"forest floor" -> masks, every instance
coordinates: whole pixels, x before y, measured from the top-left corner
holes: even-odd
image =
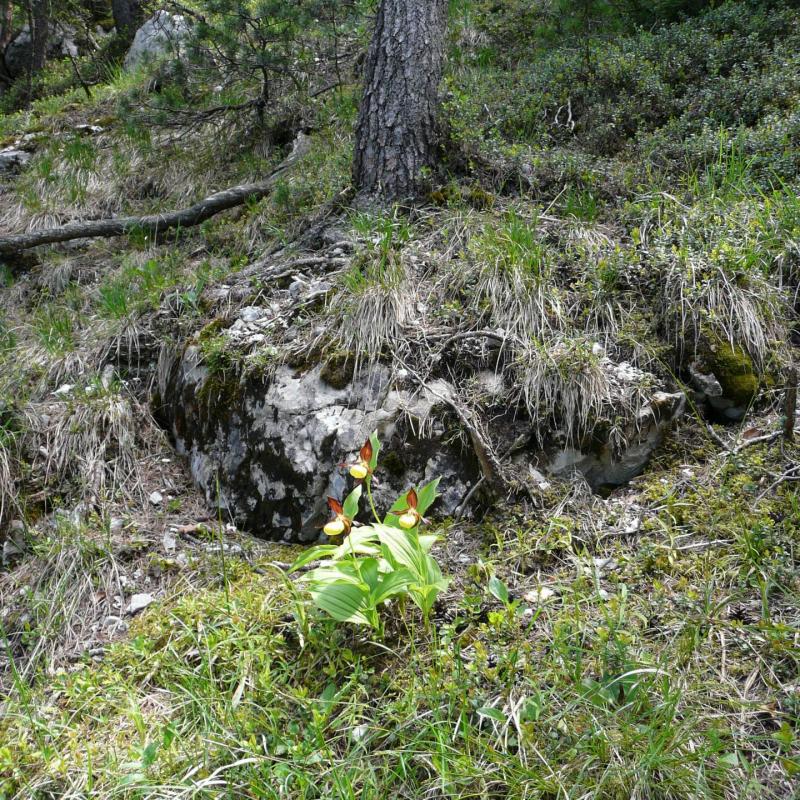
[[[785,367],[797,361],[791,342],[800,259],[798,186],[798,14],[777,4],[727,3],[698,20],[591,46],[594,69],[584,75],[584,54],[565,46],[530,68],[502,29],[471,38],[459,26],[444,91],[454,150],[451,179],[432,190],[427,206],[411,216],[361,214],[346,208],[357,85],[323,96],[308,109],[310,133],[302,165],[265,198],[163,242],[142,236],[71,243],[0,265],[0,522],[5,523],[0,581],[0,798],[477,798],[651,800],[796,798],[800,761],[800,502],[797,495],[798,445],[781,438]],[[248,350],[230,344],[219,324],[253,301],[269,302],[273,259],[307,254],[320,220],[334,222],[354,244],[353,257],[331,278],[333,297],[310,310],[301,331],[331,330],[330,352],[381,353],[398,329],[373,315],[374,302],[415,310],[402,329],[410,342],[428,323],[513,329],[560,361],[530,389],[543,425],[584,390],[594,341],[684,390],[686,352],[709,332],[740,349],[735,377],[752,387],[744,420],[723,424],[690,404],[642,475],[612,491],[594,494],[580,477],[553,479],[470,520],[436,519],[434,554],[449,582],[429,621],[398,602],[385,608],[382,636],[312,611],[303,582],[287,569],[301,549],[266,542],[238,529],[206,502],[148,406],[157,383],[160,348],[201,341],[205,363],[234,378],[272,368],[307,342],[279,338]],[[31,151],[20,174],[0,176],[0,229],[21,232],[71,220],[178,208],[224,186],[264,178],[286,155],[247,117],[171,127],[152,108],[180,91],[155,98],[147,73],[119,74],[86,96],[80,89],[39,100],[27,111],[0,116],[0,144]],[[569,129],[554,98],[567,91],[579,127]],[[515,291],[545,313],[520,316]],[[508,284],[482,269],[502,264]]]

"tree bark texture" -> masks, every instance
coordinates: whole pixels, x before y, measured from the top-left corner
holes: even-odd
[[[13,9],[11,0],[0,0],[0,55],[4,50],[13,37]]]
[[[30,74],[36,74],[41,71],[44,66],[46,59],[50,17],[50,5],[49,0],[32,0],[30,16],[31,28],[31,51]]]
[[[121,39],[127,42],[132,41],[139,25],[144,20],[138,0],[112,0],[112,12],[117,34]]]
[[[365,86],[357,124],[352,178],[361,199],[389,202],[411,199],[419,195],[423,185],[425,172],[435,165],[438,140],[437,122],[438,92],[443,66],[448,6],[448,0],[381,0],[374,31],[365,66]]]

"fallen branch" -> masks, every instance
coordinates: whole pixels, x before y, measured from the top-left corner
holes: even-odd
[[[723,449],[728,453],[732,455],[737,455],[746,448],[755,445],[765,443],[771,443],[782,437],[784,434],[783,430],[774,431],[770,433],[747,439],[738,445],[732,446],[727,443],[716,433],[711,425],[707,424],[706,429],[713,440]]]
[[[170,230],[196,226],[223,211],[242,205],[247,201],[261,199],[271,192],[277,180],[283,175],[308,151],[308,139],[301,133],[295,141],[291,154],[263,181],[235,186],[212,194],[197,203],[185,209],[152,215],[122,217],[70,223],[58,227],[34,231],[27,233],[0,237],[0,256],[13,255],[38,246],[86,238],[107,238],[124,235],[134,232],[156,236]]]
[[[796,418],[797,401],[798,379],[798,373],[797,368],[793,367],[788,371],[784,410],[785,415],[784,428],[784,439],[788,442],[794,441],[794,433]]]
[[[780,485],[785,482],[796,481],[800,480],[800,465],[795,465],[779,476],[773,476],[777,479],[760,493],[756,499],[756,503],[760,502],[766,495],[770,493]]]

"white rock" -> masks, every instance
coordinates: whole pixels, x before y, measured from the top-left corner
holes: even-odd
[[[180,56],[183,44],[190,33],[190,26],[184,16],[172,14],[164,10],[159,10],[137,30],[133,41],[124,61],[124,69],[130,70],[147,61],[152,61],[167,56]]]
[[[70,393],[73,389],[75,385],[67,384],[63,384],[51,394],[58,397],[64,396]]]
[[[130,615],[134,615],[147,607],[154,602],[155,598],[150,593],[137,593],[132,596],[126,608],[126,613]]]
[[[158,491],[153,491],[149,496],[149,501],[152,505],[156,506],[161,504],[163,500],[163,495]]]
[[[527,593],[523,596],[526,602],[535,603],[543,603],[555,596],[556,592],[548,587],[540,587],[540,588]]]
[[[13,172],[18,170],[30,160],[31,154],[25,151],[13,148],[6,148],[0,151],[0,172]]]
[[[260,307],[249,306],[248,307],[242,308],[239,313],[239,318],[246,323],[253,323],[260,319],[264,313]]]
[[[641,527],[642,521],[640,516],[636,516],[634,517],[624,517],[622,526],[624,534],[632,534],[638,532]]]
[[[358,742],[364,739],[367,735],[369,731],[369,726],[365,724],[361,724],[353,727],[351,731],[351,737],[353,741]]]

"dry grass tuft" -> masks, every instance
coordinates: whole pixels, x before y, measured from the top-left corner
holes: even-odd
[[[33,404],[30,409],[32,449],[37,453],[36,464],[44,485],[64,487],[73,481],[84,496],[98,498],[114,496],[120,491],[124,497],[143,497],[140,463],[150,450],[157,427],[148,410],[121,386],[105,377],[93,380],[83,387],[73,387],[56,400],[50,399]]]
[[[16,507],[18,498],[17,494],[14,444],[13,435],[0,426],[0,530],[7,520],[9,516]]]

